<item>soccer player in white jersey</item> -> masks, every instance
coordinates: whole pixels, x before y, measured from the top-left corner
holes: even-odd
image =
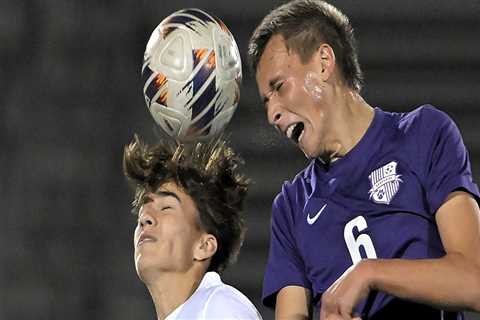
[[[194,147],[186,149],[180,144],[163,142],[155,146],[149,146],[136,137],[134,141],[125,148],[123,161],[125,176],[136,185],[135,199],[133,204],[138,213],[138,222],[134,236],[134,256],[137,273],[150,292],[159,320],[190,319],[261,319],[260,315],[249,299],[234,287],[224,284],[219,275],[238,255],[243,239],[245,228],[241,213],[243,202],[248,186],[248,179],[237,170],[240,159],[222,140],[206,144],[198,143]]]

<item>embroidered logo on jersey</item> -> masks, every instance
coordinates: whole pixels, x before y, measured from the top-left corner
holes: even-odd
[[[404,182],[400,179],[401,175],[396,175],[397,162],[391,160],[391,162],[375,170],[369,175],[369,179],[371,183],[371,188],[369,191],[369,198],[373,200],[376,203],[389,205],[392,199],[398,191],[401,182]]]

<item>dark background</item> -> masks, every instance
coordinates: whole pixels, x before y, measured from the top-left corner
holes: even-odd
[[[0,319],[155,319],[154,309],[147,291],[136,276],[132,256],[132,237],[135,221],[129,210],[131,194],[121,172],[122,147],[137,132],[151,139],[155,137],[153,121],[146,109],[141,91],[140,70],[145,44],[151,32],[162,19],[175,10],[186,7],[202,8],[222,18],[236,37],[244,59],[248,38],[261,17],[279,3],[262,0],[222,1],[126,1],[99,1],[0,1],[0,113],[1,171],[0,196],[2,208],[0,231]],[[332,2],[351,17],[359,43],[360,59],[367,79],[363,94],[369,104],[393,111],[406,111],[425,103],[432,103],[448,113],[458,123],[470,152],[475,180],[480,181],[480,133],[479,129],[480,73],[480,2],[476,0],[452,1],[343,0]],[[302,154],[267,126],[253,79],[245,69],[241,103],[228,129],[233,145],[246,159],[245,169],[255,181],[248,199],[247,216],[249,231],[238,263],[229,269],[224,279],[241,290],[252,299],[267,320],[273,315],[260,306],[261,285],[269,238],[270,204],[282,181],[291,178],[306,162]],[[480,319],[478,315],[469,315],[469,319]]]

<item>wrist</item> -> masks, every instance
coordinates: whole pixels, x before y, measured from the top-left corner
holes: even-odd
[[[377,276],[379,275],[376,267],[378,262],[377,259],[364,259],[359,262],[358,268],[359,266],[360,270],[360,271],[365,282],[366,288],[367,286],[369,290],[378,290],[378,278]]]

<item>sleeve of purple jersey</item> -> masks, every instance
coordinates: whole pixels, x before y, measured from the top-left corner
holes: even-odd
[[[464,144],[459,130],[453,121],[444,113],[432,107],[423,109],[424,114],[422,124],[425,135],[429,136],[430,145],[428,146],[429,152],[427,155],[424,169],[426,185],[426,196],[431,212],[435,213],[444,202],[449,193],[458,190],[466,191],[472,194],[478,202],[480,198],[478,186],[473,181],[470,162],[467,149]]]
[[[263,293],[263,304],[268,307],[275,307],[276,294],[283,288],[287,286],[294,285],[304,287],[311,290],[311,285],[307,279],[305,273],[305,268],[302,260],[298,253],[293,235],[294,221],[294,214],[284,187],[284,191],[275,198],[272,208],[272,217],[270,247],[268,260],[264,276]]]

